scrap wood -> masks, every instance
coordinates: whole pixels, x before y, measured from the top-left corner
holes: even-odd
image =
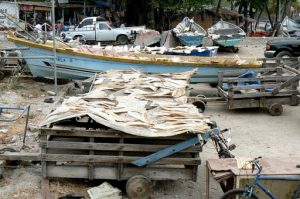
[[[130,71],[110,70],[103,74],[98,74],[95,78],[90,92],[78,96],[65,99],[62,105],[49,115],[43,125],[52,125],[69,119],[87,116],[98,123],[113,129],[134,135],[149,137],[171,136],[192,131],[200,133],[206,133],[209,128],[208,124],[210,121],[202,115],[194,105],[187,103],[187,89],[189,80],[196,70],[172,74],[146,74],[139,71]]]

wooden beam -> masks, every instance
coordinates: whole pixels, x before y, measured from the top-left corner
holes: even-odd
[[[4,154],[0,154],[0,160],[12,160],[29,161],[40,161],[41,159],[40,153],[28,153],[12,152],[5,152]]]
[[[49,180],[45,178],[44,177],[41,181],[41,188],[42,198],[45,199],[52,199],[51,195],[50,190]]]
[[[68,149],[85,150],[89,150],[110,151],[130,151],[135,152],[155,152],[171,146],[172,145],[160,145],[140,144],[136,144],[104,143],[96,143],[80,142],[58,141],[45,141],[47,142],[42,142],[40,143],[41,147],[51,148],[56,149]],[[194,146],[180,152],[184,152],[193,153],[201,151],[201,146]]]
[[[104,163],[128,163],[128,164],[138,159],[143,158],[139,156],[116,156],[96,155],[78,155],[58,154],[44,154],[46,155],[41,155],[41,159],[42,161],[63,162],[83,162]],[[200,158],[164,158],[152,164],[166,164],[185,165],[199,165],[201,162]]]

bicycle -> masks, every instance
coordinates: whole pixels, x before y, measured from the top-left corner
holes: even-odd
[[[256,187],[260,188],[269,198],[273,199],[277,199],[270,190],[269,190],[259,181],[262,180],[283,181],[298,181],[300,182],[300,178],[282,177],[269,177],[261,175],[261,173],[263,168],[259,163],[259,159],[262,157],[258,157],[251,161],[252,165],[252,172],[253,174],[255,168],[259,169],[255,176],[253,183],[244,189],[234,189],[225,193],[221,198],[222,199],[236,199],[243,198],[254,199],[258,199],[258,197],[253,191]],[[300,197],[300,183],[299,185],[296,191],[294,192],[293,199],[299,199]],[[300,164],[295,167],[300,168]]]

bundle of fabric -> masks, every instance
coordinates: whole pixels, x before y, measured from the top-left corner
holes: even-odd
[[[78,118],[86,116],[103,125],[129,134],[148,137],[152,137],[171,136],[192,131],[200,133],[205,133],[209,128],[208,124],[210,121],[202,115],[194,105],[187,103],[187,89],[191,76],[196,72],[195,70],[181,73],[152,75],[143,73],[139,71],[128,71],[112,70],[102,74],[97,74],[92,84],[92,88],[90,92],[76,97],[72,97],[65,99],[62,105],[49,115],[43,125],[49,125],[73,118]]]

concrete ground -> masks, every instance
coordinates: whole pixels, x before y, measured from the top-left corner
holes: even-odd
[[[208,104],[205,114],[215,121],[223,128],[231,128],[232,134],[232,142],[238,146],[234,151],[234,155],[241,157],[255,157],[259,156],[268,157],[295,157],[300,156],[300,106],[284,106],[284,111],[282,115],[277,117],[270,116],[267,111],[258,109],[232,111],[226,110],[226,104],[213,102]],[[180,181],[157,182],[154,187],[152,199],[172,199],[176,198],[185,199],[204,199],[206,195],[205,190],[206,184],[205,179],[205,162],[207,159],[218,158],[216,153],[211,143],[207,143],[201,155],[202,161],[199,171],[198,181],[196,183],[191,181]],[[26,168],[16,169],[6,168],[4,178],[0,180],[0,198],[41,198],[40,189],[40,164],[33,168]],[[30,120],[35,121],[35,115],[39,117],[42,112],[41,107],[49,105],[43,103],[43,99],[47,97],[45,91],[54,88],[44,83],[38,83],[32,82],[37,93],[26,93],[23,87],[10,91],[0,90],[0,95],[6,96],[8,103],[15,99],[26,99],[35,101],[36,113]],[[68,180],[51,180],[50,189],[55,197],[71,193],[80,193],[86,196],[86,190],[90,187],[99,185],[97,184],[84,181]],[[241,43],[239,57],[263,57],[264,48],[267,38],[247,38]],[[211,198],[219,198],[222,194],[220,188],[217,183],[212,182],[212,186],[210,192]],[[199,85],[196,90],[214,93],[214,90],[206,85]],[[6,42],[4,38],[0,36],[0,47],[12,45]],[[223,56],[232,56],[234,53],[219,53]],[[36,138],[36,134],[32,133],[32,138]],[[26,80],[26,86],[31,81]]]

